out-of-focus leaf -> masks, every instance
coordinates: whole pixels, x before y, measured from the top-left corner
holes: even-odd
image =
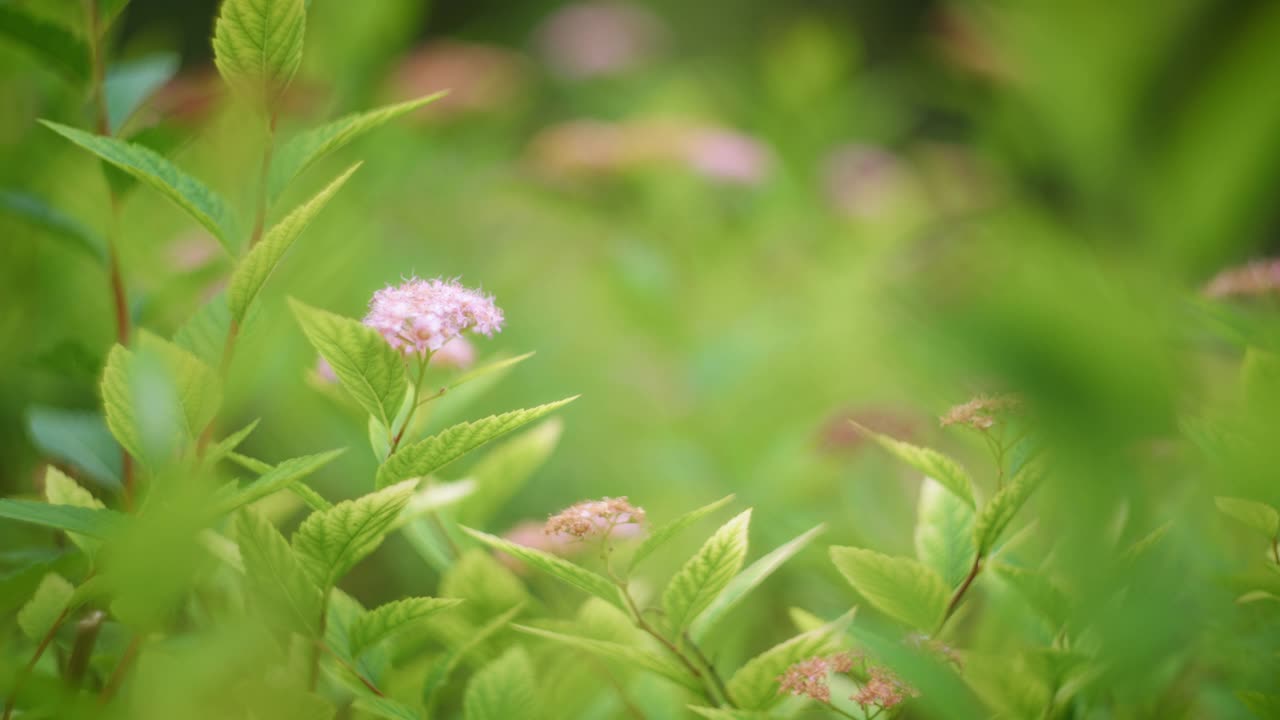
[[[455,516],[459,523],[477,526],[482,525],[517,492],[522,485],[546,460],[557,445],[563,425],[559,419],[550,419],[503,442],[487,452],[468,474],[468,479],[473,482],[473,489],[458,505]]]
[[[464,720],[505,720],[518,717],[531,718],[537,715],[537,694],[533,666],[525,650],[519,646],[513,646],[497,659],[485,666],[474,675],[467,687],[464,699]]]
[[[512,625],[515,630],[583,650],[596,655],[650,671],[683,687],[696,692],[701,692],[701,688],[697,680],[690,675],[688,671],[672,659],[646,648],[545,630],[523,625]]]
[[[17,621],[24,634],[33,641],[39,641],[46,635],[69,605],[75,590],[73,585],[57,573],[50,573],[43,578],[34,595],[19,611]]]
[[[1025,468],[991,498],[980,510],[974,522],[974,542],[979,554],[985,557],[1034,490],[1040,477],[1039,467],[1033,464]]]
[[[682,531],[704,517],[723,507],[734,499],[735,495],[729,495],[714,502],[684,514],[663,526],[648,533],[633,554],[630,563],[631,570]]]
[[[958,462],[943,454],[930,448],[915,446],[875,432],[854,422],[858,430],[895,456],[939,483],[955,494],[970,506],[974,505],[972,482],[968,473]]]
[[[852,621],[855,611],[851,611],[840,618],[819,628],[794,637],[767,650],[744,664],[729,680],[727,686],[731,698],[738,707],[750,710],[765,710],[781,702],[786,696],[778,691],[777,680],[791,665],[817,655],[824,655],[842,649],[845,630]]]
[[[385,426],[389,426],[404,401],[407,383],[403,359],[378,332],[355,320],[317,309],[292,299],[290,303],[296,318],[313,346],[330,365],[341,383],[361,405]],[[379,482],[379,487],[385,487],[395,481]]]
[[[300,482],[302,478],[315,472],[343,453],[345,449],[336,449],[327,452],[294,458],[281,462],[252,482],[241,488],[221,505],[219,512],[226,513],[257,501],[285,488]]]
[[[0,517],[18,521],[76,533],[99,539],[106,538],[121,527],[125,519],[124,515],[108,509],[93,509],[69,505],[53,505],[47,503],[15,499],[0,499]]]
[[[269,230],[263,238],[237,266],[231,277],[227,290],[228,303],[233,317],[238,323],[243,319],[251,304],[292,245],[319,212],[359,167],[359,163],[352,166],[307,202],[297,208]]]
[[[11,3],[0,4],[0,36],[23,47],[49,67],[58,72],[75,85],[83,85],[88,82],[90,74],[90,55],[88,47],[82,39],[67,29],[31,14]]]
[[[1280,531],[1280,513],[1274,507],[1260,502],[1241,498],[1223,497],[1216,497],[1215,502],[1218,510],[1270,538],[1276,538]]]
[[[32,405],[27,414],[28,431],[36,447],[48,456],[72,466],[105,486],[118,487],[120,483],[121,450],[112,437],[101,416],[96,413]]]
[[[183,209],[213,234],[233,256],[237,253],[240,241],[234,217],[225,201],[212,190],[157,153],[145,147],[113,138],[98,136],[67,126],[41,119],[45,126],[102,159],[149,185]]]
[[[392,527],[398,528],[423,516],[458,503],[474,495],[477,486],[470,479],[447,483],[429,483],[426,487],[416,491]]]
[[[422,106],[444,94],[437,93],[422,98],[344,117],[300,134],[288,141],[275,153],[270,170],[268,184],[270,197],[276,197],[291,180],[323,156],[345,145],[361,135]]]
[[[748,548],[748,531],[752,511],[748,509],[724,524],[672,578],[662,596],[662,605],[666,615],[666,620],[674,635],[679,636],[698,615],[709,606],[742,568]]]
[[[102,509],[106,506],[88,491],[80,486],[76,482],[51,465],[45,472],[45,490],[48,501],[55,505],[68,505],[92,509]],[[76,533],[68,533],[68,537],[85,552],[91,556],[96,552],[100,545],[99,541]]]
[[[50,205],[41,198],[28,193],[10,190],[0,190],[0,210],[23,220],[66,242],[72,247],[85,253],[100,263],[105,264],[107,260],[107,248],[105,240],[98,234],[73,217]]]
[[[550,554],[533,548],[526,547],[464,526],[463,530],[479,541],[549,574],[566,583],[598,597],[620,608],[626,608],[617,587],[608,579],[592,571]]]
[[[577,396],[531,408],[512,411],[452,426],[432,436],[399,449],[379,468],[376,479],[377,485],[381,487],[409,478],[425,477],[476,448],[509,432],[538,419],[575,400]]]
[[[274,111],[280,96],[288,86],[301,63],[306,22],[306,12],[303,0],[224,0],[215,25],[213,43],[216,66],[227,83],[243,93],[264,109]]]
[[[853,587],[877,609],[917,630],[932,634],[943,615],[948,601],[948,589],[938,574],[913,559],[887,556],[867,549],[835,546],[830,549],[832,561]]]
[[[926,478],[920,492],[914,540],[917,557],[923,564],[937,572],[949,587],[956,587],[966,575],[976,555],[973,534],[974,509],[931,479]]]
[[[341,502],[326,510],[312,513],[293,534],[293,546],[302,559],[303,564],[315,582],[325,588],[331,587],[356,563],[377,549],[390,527],[406,505],[416,486],[416,481],[406,481],[353,500]]]
[[[825,530],[825,525],[820,524],[775,549],[750,565],[730,581],[705,610],[692,622],[689,631],[695,642],[700,641],[712,627],[743,600],[747,594],[759,585],[788,560],[802,550]]]
[[[163,53],[113,64],[107,71],[103,88],[107,109],[110,132],[114,135],[142,104],[174,75],[179,65],[178,55],[171,53]]]
[[[369,611],[355,620],[348,631],[348,651],[352,657],[359,657],[363,651],[395,633],[403,632],[420,621],[439,612],[456,606],[463,601],[458,599],[422,597],[412,597],[389,603]]]
[[[225,437],[221,440],[207,448],[204,454],[205,462],[211,464],[219,462],[235,450],[256,428],[261,419],[255,419],[243,428]]]
[[[436,661],[428,674],[423,686],[422,694],[428,714],[438,701],[441,690],[456,667],[466,655],[505,628],[523,609],[523,605],[518,605],[493,619],[470,636],[467,641]]]
[[[236,532],[251,594],[259,601],[269,616],[308,636],[318,632],[320,619],[321,591],[307,575],[301,560],[276,528],[265,519],[249,511],[243,511],[237,518]]]
[[[365,713],[389,720],[422,720],[422,714],[407,704],[387,698],[368,695],[362,695],[352,704],[355,708]]]
[[[496,361],[466,372],[458,376],[447,386],[450,390],[455,389],[470,382],[490,375],[494,373],[503,373],[518,364],[534,356],[535,352],[529,352],[517,356]]]
[[[1069,605],[1065,593],[1049,579],[1034,571],[1000,562],[995,562],[991,568],[999,577],[1010,585],[1035,610],[1056,630],[1062,628],[1067,621]]]

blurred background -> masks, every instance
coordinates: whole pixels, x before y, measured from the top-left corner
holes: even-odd
[[[366,164],[296,246],[270,285],[258,332],[241,347],[223,432],[263,418],[245,451],[271,461],[343,445],[353,448],[315,481],[330,498],[364,493],[375,466],[362,420],[313,381],[314,355],[287,311],[285,295],[358,318],[374,290],[410,275],[455,277],[494,294],[507,315],[507,329],[476,344],[481,358],[537,351],[456,418],[443,403],[438,423],[583,394],[563,415],[563,439],[551,459],[499,513],[495,532],[590,496],[626,495],[659,520],[731,492],[757,509],[753,554],[827,521],[826,541],[909,555],[917,481],[851,430],[848,419],[957,454],[990,486],[981,440],[939,428],[938,414],[980,392],[1020,391],[1062,470],[1031,510],[1056,539],[1075,539],[1080,582],[1105,582],[1085,567],[1094,542],[1141,538],[1171,519],[1179,571],[1158,577],[1171,588],[1181,574],[1227,572],[1204,548],[1205,533],[1232,535],[1203,514],[1216,493],[1280,501],[1266,441],[1236,465],[1214,465],[1181,441],[1189,420],[1233,416],[1265,435],[1276,406],[1242,397],[1238,380],[1245,347],[1275,349],[1275,301],[1253,296],[1277,280],[1206,286],[1219,271],[1280,250],[1280,4],[1266,0],[1145,0],[1059,3],[712,0],[632,2],[312,1],[303,69],[291,89],[283,136],[352,111],[448,89],[449,96],[352,144],[300,179],[276,207],[279,215],[358,158]],[[40,456],[29,431],[33,408],[95,409],[97,372],[113,338],[108,286],[100,269],[73,246],[7,215],[0,224],[0,478],[4,494],[32,493]],[[140,61],[169,52],[178,69],[127,127],[250,212],[262,133],[225,98],[210,57],[215,1],[133,0],[115,26],[114,57]],[[90,228],[104,225],[108,198],[96,163],[34,121],[86,125],[86,98],[15,44],[0,41],[0,187],[41,196]],[[139,325],[169,335],[224,282],[229,265],[213,240],[145,187],[130,194],[121,223],[122,265]],[[750,613],[774,618],[789,604],[838,613],[852,598],[821,552],[808,552],[787,567]],[[348,590],[367,602],[433,588],[431,569],[394,548]],[[72,1],[18,3],[55,20],[79,12]],[[1165,609],[1189,622],[1218,599]]]

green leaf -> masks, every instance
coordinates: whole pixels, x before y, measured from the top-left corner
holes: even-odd
[[[973,536],[974,510],[938,483],[926,477],[920,491],[914,541],[917,558],[926,566],[938,573],[948,587],[956,587],[967,574],[976,554]]]
[[[70,505],[56,505],[33,501],[13,499],[0,499],[0,517],[76,533],[99,539],[107,538],[124,524],[126,516],[108,509],[92,509]]]
[[[175,344],[191,353],[212,367],[218,367],[222,362],[225,346],[231,327],[231,315],[224,290],[210,298],[180,326],[174,337]],[[239,334],[244,335],[244,327]]]
[[[306,13],[303,0],[224,0],[214,29],[213,46],[216,66],[226,82],[267,110],[275,110],[279,98],[291,81],[302,60]]]
[[[82,39],[66,29],[27,12],[11,3],[0,4],[0,36],[20,45],[50,68],[58,72],[73,84],[86,85],[90,77],[89,49]]]
[[[799,552],[825,530],[825,525],[820,524],[785,543],[753,563],[732,579],[707,607],[695,618],[690,627],[690,636],[696,641],[703,639],[713,626],[742,601],[749,592],[759,585],[784,563]]]
[[[663,593],[662,602],[668,624],[674,636],[679,636],[699,613],[706,609],[742,568],[748,548],[748,531],[752,511],[748,509],[724,524],[673,577]]]
[[[466,603],[460,611],[477,622],[500,614],[512,608],[530,601],[529,594],[523,582],[507,567],[486,550],[476,546],[464,551],[458,559],[444,574],[440,584],[439,593],[442,597],[464,599]]]
[[[268,184],[270,197],[276,197],[291,180],[323,156],[347,144],[361,135],[443,96],[442,92],[413,100],[347,116],[298,135],[287,142],[275,153],[270,171]]]
[[[73,217],[50,205],[41,198],[28,193],[8,190],[0,190],[0,210],[19,218],[68,243],[73,248],[83,252],[105,266],[107,259],[107,248],[105,240],[98,234]]]
[[[103,88],[111,134],[116,134],[124,124],[146,100],[175,74],[179,66],[179,57],[173,53],[161,53],[139,59],[126,61],[112,65],[106,73]]]
[[[432,708],[439,699],[440,694],[452,672],[466,655],[503,629],[523,610],[523,603],[496,617],[488,623],[471,634],[464,643],[436,661],[428,674],[424,683],[422,695],[429,715]]]
[[[492,362],[464,373],[455,378],[447,387],[451,390],[455,389],[472,381],[489,376],[495,373],[502,373],[514,366],[534,356],[536,352],[529,352],[521,355]]]
[[[251,304],[292,245],[319,212],[359,167],[359,163],[352,166],[306,203],[297,208],[269,230],[263,238],[237,266],[230,279],[227,291],[228,302],[233,318],[238,322],[243,319]]]
[[[459,502],[473,495],[476,485],[470,479],[446,483],[431,483],[414,493],[401,515],[392,526],[398,528],[410,523],[417,519]]]
[[[1043,616],[1055,632],[1061,630],[1067,622],[1069,614],[1069,604],[1066,594],[1055,584],[1043,575],[1027,569],[999,562],[991,564],[991,569],[1025,599],[1030,606]]]
[[[710,720],[774,720],[776,716],[771,713],[737,709],[730,709],[688,705],[688,708],[700,717]]]
[[[473,490],[460,502],[455,515],[458,522],[475,526],[483,525],[516,493],[525,482],[546,460],[557,445],[563,426],[559,418],[552,418],[504,441],[485,454],[471,469],[467,476],[473,483]]]
[[[910,558],[892,557],[861,548],[835,546],[829,549],[832,561],[853,587],[875,607],[884,613],[926,633],[932,633],[943,616],[948,600],[948,588],[936,572]]]
[[[414,597],[385,604],[359,617],[352,625],[348,632],[348,651],[354,659],[366,649],[375,645],[393,634],[402,632],[419,621],[441,611],[457,606],[463,600],[442,598]]]
[[[121,451],[98,413],[33,406],[27,411],[27,427],[34,445],[47,456],[70,465],[101,484],[113,487],[120,486]]]
[[[24,634],[33,641],[40,641],[52,629],[69,605],[75,590],[72,584],[56,573],[48,573],[41,581],[34,595],[19,611],[17,621]]]
[[[422,720],[422,714],[408,705],[388,698],[368,695],[362,695],[354,701],[353,707],[365,713],[389,720]]]
[[[696,678],[692,677],[687,670],[666,656],[645,648],[608,641],[556,632],[518,624],[512,628],[520,632],[547,639],[582,650],[607,659],[617,660],[627,665],[641,668],[671,681],[680,686],[700,694],[703,690]]]
[[[482,445],[526,424],[534,421],[575,400],[578,396],[572,397],[531,408],[512,411],[475,421],[457,424],[423,440],[402,447],[379,468],[376,479],[377,485],[381,487],[406,479],[426,476]]]
[[[254,481],[243,487],[219,506],[219,513],[227,513],[266,497],[284,488],[293,486],[303,478],[313,473],[343,453],[346,449],[336,449],[327,452],[294,458],[279,463]]]
[[[681,532],[696,522],[731,502],[735,496],[731,494],[714,502],[684,514],[663,526],[652,531],[644,538],[633,554],[629,566],[629,572],[633,571],[638,564]]]
[[[45,120],[39,120],[45,126],[155,189],[187,212],[214,235],[231,254],[235,255],[238,248],[238,233],[232,213],[224,200],[201,182],[181,170],[159,154],[147,148],[114,138],[98,136],[67,126]]]
[[[106,505],[55,467],[49,465],[45,474],[45,487],[46,497],[51,505],[67,505],[92,509],[103,509]],[[92,556],[100,546],[99,541],[76,533],[68,533],[69,539],[88,554]]]
[[[237,516],[236,533],[251,593],[269,617],[278,620],[287,626],[310,637],[318,633],[322,601],[321,591],[307,574],[301,560],[276,528],[263,517],[249,511],[243,511]]]
[[[494,549],[501,551],[566,583],[598,597],[617,607],[625,609],[626,607],[617,587],[608,579],[594,572],[546,552],[523,546],[471,528],[463,527],[464,531],[476,539]]]
[[[727,688],[732,699],[738,707],[748,710],[765,710],[781,702],[786,696],[779,692],[777,680],[791,665],[817,655],[826,655],[842,649],[845,630],[853,620],[854,610],[830,623],[792,638],[769,649],[744,664],[728,681]]]
[[[977,516],[974,525],[974,542],[981,557],[986,557],[1018,511],[1023,506],[1038,483],[1040,472],[1038,466],[1032,464],[1016,475],[983,506]]]
[[[404,400],[408,383],[403,358],[378,332],[355,320],[317,309],[292,299],[290,303],[295,316],[312,345],[330,365],[338,379],[359,404],[388,427]],[[379,487],[391,484],[384,481]]]
[[[1225,497],[1215,497],[1215,504],[1221,512],[1270,538],[1276,538],[1280,531],[1280,515],[1274,507],[1261,502],[1241,498]]]
[[[971,507],[975,505],[972,489],[972,481],[966,470],[955,460],[939,452],[929,448],[916,446],[873,431],[857,423],[853,423],[856,428],[899,459],[940,483]]]
[[[293,534],[293,546],[302,558],[303,564],[314,580],[324,588],[330,588],[359,561],[377,549],[389,529],[409,500],[416,486],[416,481],[406,481],[353,500],[338,503],[328,510],[312,513]]]
[[[232,453],[258,426],[260,419],[255,419],[243,428],[225,437],[221,440],[207,448],[203,457],[207,464],[217,463]]]
[[[516,646],[509,649],[501,656],[478,671],[468,684],[464,698],[464,720],[508,720],[512,718],[531,718],[538,715],[536,684],[532,663],[523,648]]]

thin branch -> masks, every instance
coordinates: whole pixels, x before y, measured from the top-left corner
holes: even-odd
[[[116,694],[123,682],[125,676],[135,661],[139,651],[142,638],[142,635],[135,635],[127,647],[124,654],[100,694],[98,700],[100,704],[106,704]]]
[[[976,555],[970,571],[952,596],[947,606],[943,617],[934,633],[935,636],[939,634],[945,625],[947,621],[954,613],[968,590],[980,572],[982,565],[982,555]]]
[[[69,605],[55,620],[50,628],[44,636],[25,667],[15,680],[4,707],[3,720],[10,720],[19,691],[41,657],[52,642],[57,631],[66,620],[70,612]]]
[[[107,617],[106,613],[99,610],[94,610],[76,624],[76,634],[70,659],[67,666],[67,682],[74,688],[79,687],[89,664],[101,628]]]
[[[334,650],[321,640],[317,639],[315,643],[318,648],[328,653],[341,666],[362,682],[364,686],[379,697],[387,697],[375,684],[361,673],[353,666],[335,652]]]
[[[682,634],[686,645],[691,648],[700,662],[706,669],[708,674],[720,693],[727,701],[731,702],[731,697],[726,685],[713,664],[702,651],[699,646],[695,643],[687,631]]]

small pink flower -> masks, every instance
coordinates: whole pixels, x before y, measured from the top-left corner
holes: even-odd
[[[412,51],[393,72],[390,92],[397,98],[411,99],[444,90],[448,94],[426,105],[414,114],[422,118],[445,118],[497,110],[517,99],[526,80],[526,63],[520,55],[500,47],[443,40],[434,42]]]
[[[537,33],[536,43],[552,69],[562,76],[575,79],[615,74],[634,68],[654,56],[662,43],[664,30],[659,20],[647,10],[635,5],[618,2],[582,2],[563,7],[546,20]]]
[[[572,536],[545,533],[544,524],[534,521],[522,521],[503,534],[503,538],[518,545],[559,555],[570,555],[582,547]],[[515,572],[522,573],[527,570],[526,564],[503,552],[495,551],[495,557],[503,564]]]
[[[590,537],[634,537],[645,521],[645,512],[642,508],[632,505],[626,497],[614,498],[607,497],[600,500],[579,502],[555,515],[549,517],[543,531],[550,536],[565,536],[581,540]]]
[[[315,367],[315,373],[318,378],[325,383],[330,384],[337,383],[338,379],[332,367],[324,357],[318,355]]]
[[[204,267],[216,259],[221,252],[221,248],[213,237],[205,232],[190,232],[182,235],[172,241],[166,249],[170,267],[178,272],[191,272]]]
[[[493,303],[493,298],[463,286],[455,280],[422,280],[415,277],[398,286],[390,286],[375,293],[363,323],[381,333],[390,345],[406,355],[421,355],[438,350],[468,330],[489,336],[501,330],[504,318],[501,310]]]
[[[869,669],[869,678],[862,686],[858,692],[851,696],[852,700],[866,708],[872,706],[885,710],[893,708],[906,700],[920,695],[919,691],[907,684],[885,667],[872,665]]]
[[[1277,293],[1280,289],[1280,259],[1270,259],[1253,261],[1245,265],[1226,269],[1213,277],[1203,290],[1204,295],[1211,298],[1222,298],[1236,296],[1257,296]]]
[[[432,355],[430,364],[434,367],[446,368],[465,369],[469,367],[474,363],[476,354],[474,346],[464,337],[459,336],[447,342]]]
[[[768,171],[771,160],[768,148],[758,140],[742,133],[724,129],[713,128],[693,131],[685,142],[685,158],[691,169],[704,176],[717,181],[748,185],[755,185],[763,181]]]
[[[901,190],[906,180],[906,172],[899,160],[888,151],[877,147],[858,145],[847,145],[836,150],[827,158],[823,172],[823,183],[825,192],[830,202],[842,213],[851,217],[870,218],[881,214],[889,205],[895,194]]]
[[[984,431],[994,427],[1000,414],[1015,410],[1020,406],[1021,400],[1017,395],[1007,394],[996,396],[980,395],[963,404],[950,408],[946,414],[940,417],[940,424],[944,427],[957,424],[967,425],[977,430]]]
[[[815,656],[789,666],[785,673],[776,679],[779,684],[779,693],[789,693],[793,695],[807,697],[823,702],[830,702],[829,674],[836,671],[829,657]],[[848,667],[852,669],[852,660]]]

